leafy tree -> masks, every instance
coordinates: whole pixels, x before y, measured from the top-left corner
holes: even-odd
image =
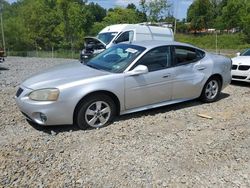
[[[139,19],[136,11],[132,9],[115,8],[114,10],[110,12],[110,11],[108,12],[106,17],[105,17],[103,21],[109,25],[115,24],[128,23],[139,23],[140,21],[140,19]]]
[[[146,22],[147,20],[147,15],[143,12],[137,9],[135,4],[131,3],[132,4],[128,4],[127,9],[131,9],[135,11],[136,11],[136,12],[139,22]]]
[[[5,21],[5,29],[6,45],[7,49],[14,49],[18,51],[20,51],[31,50],[35,48],[33,40],[31,39],[27,33],[29,32],[27,28],[25,27],[23,22],[22,19],[21,19],[17,17],[12,17]]]
[[[144,0],[140,0],[140,6],[142,10],[142,12],[146,14],[148,16],[148,20],[152,22],[156,22],[161,19],[166,15],[166,13],[170,6],[167,0],[150,0],[148,1]]]
[[[196,30],[194,31],[200,30],[204,28],[206,29],[210,27],[212,25],[211,22],[213,19],[213,11],[211,2],[208,0],[195,0],[193,4],[192,3],[188,10],[187,19],[190,23],[191,21],[191,29]]]
[[[242,25],[241,23],[243,32],[245,35],[245,39],[249,44],[250,42],[250,12],[249,14],[250,10],[250,3],[249,1],[245,1],[244,8],[242,10],[241,19]]]
[[[103,20],[106,16],[106,9],[105,9],[98,4],[96,2],[96,4],[92,2],[90,4],[89,3],[87,7],[89,11],[89,13],[90,11],[92,15],[93,13],[94,18],[94,22],[99,22],[103,21]]]
[[[226,24],[226,28],[229,29],[239,27],[241,27],[241,16],[244,12],[245,5],[244,0],[230,0],[226,3],[228,4],[224,7],[223,6],[222,15],[222,21]]]
[[[135,4],[131,3],[127,5],[127,9],[131,9],[136,10],[137,9]]]
[[[90,32],[91,35],[96,35],[98,34],[100,30],[109,25],[118,24],[129,23],[131,24],[144,22],[146,21],[145,16],[146,18],[145,14],[144,14],[138,10],[136,8],[133,4],[130,4],[127,9],[121,8],[116,8],[112,9],[107,12],[107,16],[104,18],[102,22],[96,22],[94,23]]]

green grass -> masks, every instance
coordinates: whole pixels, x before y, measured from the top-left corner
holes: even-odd
[[[189,35],[181,34],[176,34],[175,40],[181,42],[189,43],[196,46],[201,47],[199,48],[214,50],[216,49],[216,35],[214,34],[205,34],[201,35],[187,34]],[[218,51],[227,49],[228,50],[240,51],[247,48],[250,48],[250,44],[247,44],[244,40],[243,36],[240,34],[219,34],[217,35],[218,47]]]
[[[176,41],[188,43],[199,47],[208,51],[215,52],[231,57],[235,56],[236,53],[242,51],[243,49],[250,48],[250,44],[248,44],[245,42],[242,34],[238,33],[239,34],[219,34],[217,35],[218,47],[216,51],[216,35],[214,34],[204,34],[200,35],[188,34],[176,34],[175,39]],[[7,56],[16,56],[31,57],[52,58],[50,57],[59,58],[68,58],[79,59],[79,57],[80,51],[62,50],[58,50],[53,52],[53,56],[51,51],[37,51],[33,50],[35,51],[7,51]]]

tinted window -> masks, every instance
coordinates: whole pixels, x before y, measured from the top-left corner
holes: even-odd
[[[247,50],[240,55],[241,56],[250,56],[250,49]]]
[[[179,65],[191,63],[199,60],[204,57],[205,53],[199,50],[192,48],[188,47],[176,46],[174,48],[174,65]]]
[[[117,35],[117,32],[108,32],[106,33],[101,33],[97,35],[97,38],[106,44],[109,44],[112,39]]]
[[[131,41],[129,40],[131,39],[132,41],[133,37],[133,33],[135,32],[131,31],[127,31],[123,33],[116,39],[116,43],[125,42]]]
[[[143,65],[147,66],[150,72],[160,70],[166,68],[170,66],[171,58],[170,47],[166,46],[164,47],[159,47],[152,50],[147,53],[140,59],[138,63],[131,68],[131,70],[137,66],[138,65]]]

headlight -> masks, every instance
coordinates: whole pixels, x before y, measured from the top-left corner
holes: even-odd
[[[53,89],[46,89],[36,90],[30,93],[29,95],[29,99],[37,101],[56,101],[58,99],[59,95],[59,89],[55,89],[57,88]]]

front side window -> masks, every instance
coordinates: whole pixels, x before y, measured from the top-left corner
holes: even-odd
[[[117,34],[117,32],[108,32],[104,33],[101,33],[97,35],[97,38],[106,44],[106,45],[110,43],[112,40]]]
[[[155,71],[159,70],[164,69],[170,66],[171,58],[171,54],[170,47],[168,46],[164,46],[162,47],[158,47],[151,50],[142,57],[138,62],[138,63],[131,68],[131,70],[137,66],[138,65],[144,65],[148,67],[149,72]]]
[[[120,44],[109,48],[103,52],[96,56],[91,59],[86,65],[91,67],[94,68],[110,72],[116,73],[120,73],[123,72],[145,49],[146,48],[129,44]]]
[[[132,31],[127,31],[123,33],[116,39],[116,43],[118,43],[132,41],[133,39],[134,32]]]
[[[194,48],[188,47],[179,46],[175,46],[174,49],[174,65],[181,65],[191,63],[199,60],[203,58],[205,54],[205,53],[201,51]]]

